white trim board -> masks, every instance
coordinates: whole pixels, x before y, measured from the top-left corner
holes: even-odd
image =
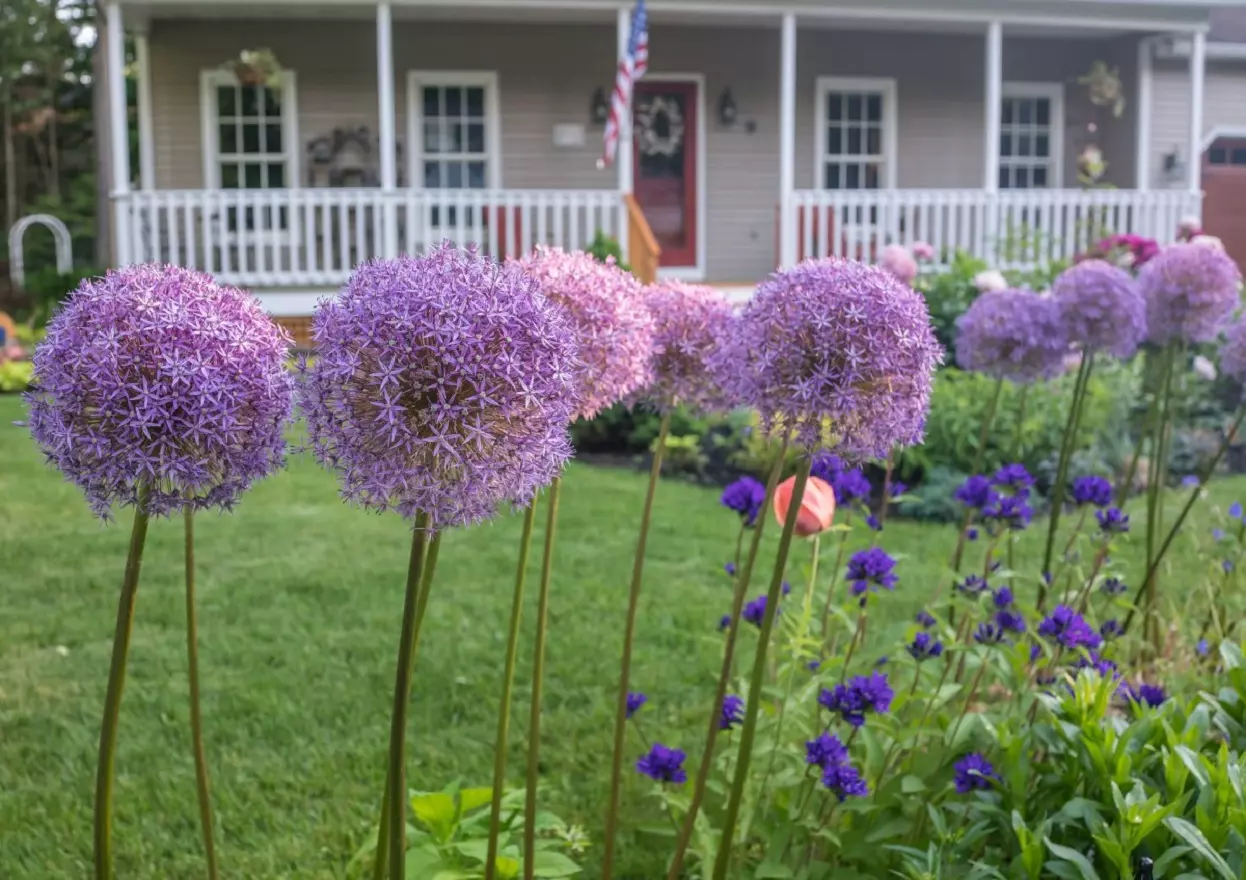
[[[897,80],[892,77],[858,77],[820,76],[816,79],[814,92],[815,106],[814,190],[825,190],[823,167],[828,157],[825,153],[827,128],[826,95],[832,91],[843,91],[880,92],[883,98],[882,117],[883,175],[879,189],[895,189],[898,176],[898,103]]]
[[[697,87],[697,164],[696,183],[697,190],[696,203],[697,216],[696,266],[659,268],[658,277],[689,281],[699,281],[705,277],[706,265],[706,210],[707,151],[706,138],[707,129],[706,110],[706,86],[704,73],[687,73],[659,71],[651,69],[645,74],[644,81],[693,82]],[[628,157],[628,161],[634,161],[633,157]]]
[[[1217,140],[1221,138],[1246,138],[1246,125],[1217,125],[1205,134],[1200,144],[1200,153],[1198,158],[1200,162],[1202,157],[1213,144]]]
[[[407,73],[407,148],[408,188],[424,189],[424,177],[421,167],[423,160],[423,110],[419,95],[422,86],[450,86],[483,87],[485,92],[485,127],[486,187],[490,189],[502,189],[502,150],[499,81],[497,71],[452,71],[412,70]]]
[[[219,161],[217,143],[218,115],[213,90],[218,85],[238,85],[237,76],[226,70],[218,68],[200,70],[201,153],[204,188],[210,191],[221,189]],[[298,189],[301,185],[301,145],[299,137],[298,114],[297,75],[294,70],[282,69],[280,83],[282,107],[282,132],[286,169],[285,189]]]
[[[1041,188],[1052,189],[1059,189],[1063,187],[1064,177],[1064,142],[1066,134],[1065,117],[1064,84],[1060,82],[1035,82],[1003,81],[1001,91],[1001,101],[1011,98],[1046,98],[1052,103],[1049,124],[1049,157],[1054,174],[1047,186]],[[997,152],[999,148],[999,131],[995,139]],[[1000,168],[1004,165],[1001,155]],[[1001,107],[1001,129],[1003,124]]]

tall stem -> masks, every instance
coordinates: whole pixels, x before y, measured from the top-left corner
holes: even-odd
[[[1144,635],[1153,628],[1153,613],[1157,595],[1155,551],[1159,536],[1163,488],[1166,481],[1165,438],[1170,411],[1172,375],[1174,370],[1176,343],[1170,342],[1165,349],[1159,389],[1158,419],[1153,427],[1151,463],[1148,469],[1146,543],[1146,577],[1143,583],[1146,597],[1146,614],[1143,621]]]
[[[714,705],[710,714],[706,741],[693,789],[690,803],[681,828],[675,852],[668,870],[667,880],[677,880],[680,876],[710,772],[716,739],[720,731],[720,717],[734,662],[734,653],[742,610],[765,524],[786,457],[788,441],[785,435],[778,455],[768,476],[765,499],[757,519],[744,569],[738,572],[733,598],[730,625],[727,632],[722,665],[716,691]]]
[[[654,452],[633,564],[627,609],[615,723],[610,790],[607,806],[602,873],[603,880],[610,880],[612,875],[618,814],[627,718],[627,698],[630,676],[630,669],[638,605],[643,576],[644,561],[653,505],[671,420],[669,411],[663,414]]]
[[[414,526],[405,595],[402,627],[397,659],[392,711],[386,801],[388,826],[387,837],[390,880],[405,880],[406,820],[406,804],[405,743],[417,631],[417,613],[428,535],[429,517],[422,513],[417,515]]]
[[[198,801],[209,879],[216,880],[218,871],[214,842],[209,776],[203,738],[199,683],[195,586],[194,539],[194,512],[192,507],[188,506],[184,509],[185,571],[189,698],[190,702],[190,716]]]
[[[834,567],[822,613],[822,638],[824,650],[829,641],[830,619],[830,612],[833,604],[835,591],[843,566],[844,557],[846,552],[846,544],[851,524],[851,509],[846,514],[843,524],[845,528],[839,535],[838,545]],[[835,654],[833,648],[830,653]]]
[[[1149,432],[1158,415],[1158,400],[1159,394],[1158,390],[1151,397],[1143,423],[1139,431],[1132,456],[1125,477],[1117,489],[1115,500],[1116,506],[1123,506],[1129,495]],[[1152,354],[1149,350],[1144,352],[1143,383],[1145,387],[1145,379],[1151,363]]]
[[[805,456],[798,470],[781,537],[769,590],[754,662],[734,778],[723,826],[722,837],[714,869],[713,880],[724,880],[731,860],[732,845],[748,773],[765,678],[767,653],[774,620],[777,613],[784,571],[795,527],[811,467],[811,457]]]
[[[490,828],[485,872],[486,880],[491,880],[495,877],[509,734],[510,705],[519,638],[526,573],[537,502],[536,497],[524,512],[519,557],[513,596],[501,699],[495,742],[495,755],[491,807]]]
[[[551,484],[548,496],[548,509],[538,597],[537,627],[535,636],[526,778],[525,807],[523,839],[524,879],[531,880],[535,877],[535,828],[539,775],[540,727],[548,618],[549,590],[561,484],[561,477],[556,477]]]
[[[1077,435],[1080,425],[1090,373],[1093,367],[1094,351],[1084,352],[1079,368],[1071,401],[1057,468],[1056,481],[1052,488],[1051,510],[1041,573],[1046,574],[1051,573],[1051,565],[1059,522],[1062,511],[1070,463],[1077,444]],[[1038,604],[1040,611],[1044,606],[1047,593],[1047,585],[1045,579],[1040,580]]]
[[[1027,401],[1029,384],[1023,384],[1019,391],[1017,423],[1015,429],[1009,457],[1011,461],[1018,461],[1022,452],[1021,448],[1025,421],[1027,413]]]
[[[997,379],[980,429],[978,446],[970,473],[975,475],[979,473],[983,464],[986,446],[1002,392],[1004,379]],[[956,572],[960,572],[966,541],[966,536],[973,514],[972,509],[967,509],[964,515],[954,552],[950,561],[950,567]]]
[[[134,520],[120,595],[101,730],[94,809],[94,867],[96,880],[109,880],[112,876],[111,837],[112,793],[115,770],[117,729],[132,630],[135,602],[148,523],[148,515],[145,509],[148,496],[146,486],[140,486],[136,502]]]

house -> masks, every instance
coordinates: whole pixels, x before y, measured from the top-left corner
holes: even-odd
[[[598,231],[619,239],[635,267],[722,285],[754,283],[774,268],[811,255],[841,254],[870,260],[886,242],[929,241],[944,255],[959,247],[1001,266],[1023,266],[1072,255],[1104,232],[1134,232],[1169,241],[1183,217],[1200,214],[1205,179],[1238,194],[1246,181],[1246,43],[1221,42],[1246,36],[1240,13],[1209,0],[905,0],[649,0],[650,69],[635,89],[635,125],[623,133],[617,165],[598,168],[604,118],[620,47],[628,38],[632,4],[623,0],[106,0],[106,31],[135,36],[139,167],[130,169],[121,41],[106,41],[117,261],[165,260],[212,271],[224,281],[253,288],[274,314],[297,318],[366,258],[419,251],[438,240],[476,241],[499,258],[521,254],[537,242],[582,248]],[[1239,212],[1214,192],[1207,197],[1212,230],[1236,236]],[[258,84],[239,53],[270,49],[281,73]],[[1097,149],[1107,161],[1094,189],[1079,185],[1079,164]]]

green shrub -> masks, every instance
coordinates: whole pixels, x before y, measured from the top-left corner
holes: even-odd
[[[30,297],[32,310],[27,319],[34,327],[42,327],[48,321],[55,310],[64,299],[77,288],[82,281],[103,274],[103,270],[96,268],[76,269],[63,275],[51,266],[27,274],[24,285],[24,291]]]
[[[7,361],[0,363],[0,393],[12,393],[26,391],[33,378],[33,363],[28,360],[25,361]]]
[[[623,260],[622,248],[617,239],[598,231],[594,238],[585,251],[601,262],[605,262],[609,258],[613,258],[617,265],[625,271],[631,272],[631,266]]]

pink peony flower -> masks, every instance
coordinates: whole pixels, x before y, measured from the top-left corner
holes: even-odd
[[[897,244],[889,244],[883,249],[879,263],[880,267],[889,272],[904,284],[911,284],[918,274],[918,266],[913,256],[904,246]]]
[[[920,263],[932,262],[936,257],[936,251],[933,245],[924,241],[918,241],[913,244],[910,249],[913,257]]]

